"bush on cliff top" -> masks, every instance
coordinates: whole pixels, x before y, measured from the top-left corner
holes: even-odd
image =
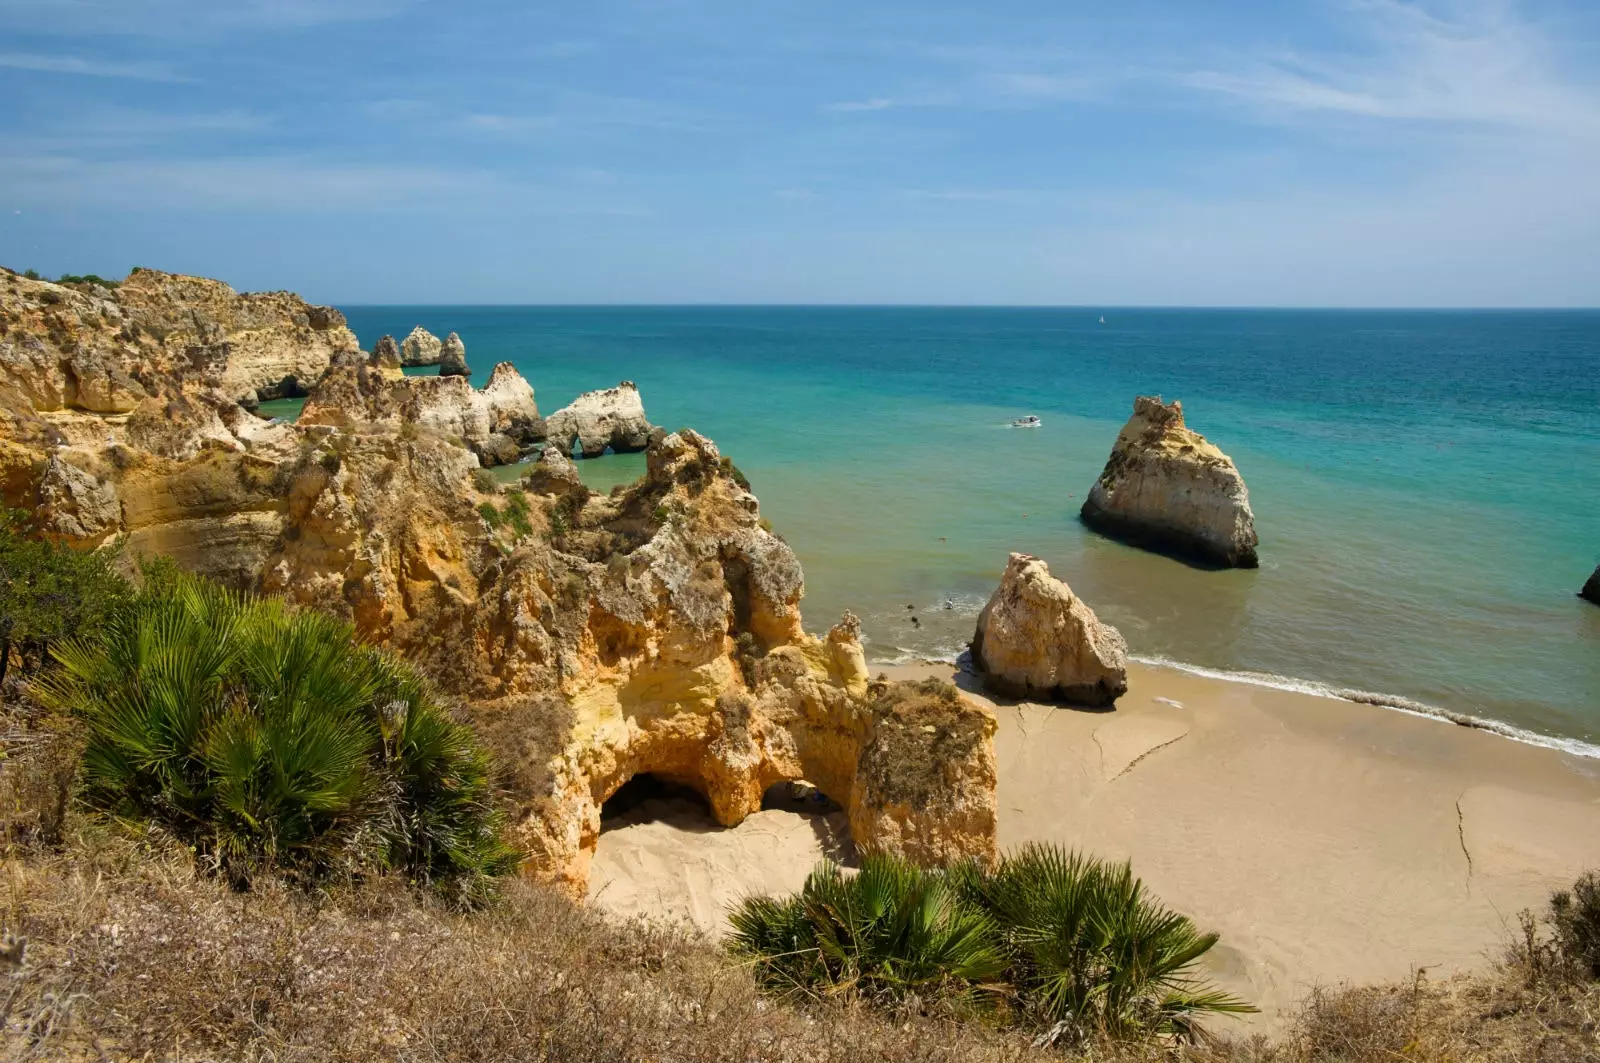
[[[355,644],[351,626],[323,615],[292,610],[279,600],[249,598],[193,577],[174,574],[148,582],[136,603],[97,640],[68,643],[54,649],[60,667],[36,684],[41,702],[82,719],[86,732],[80,779],[86,802],[118,817],[154,824],[193,848],[203,859],[241,885],[266,868],[309,881],[334,873],[388,868],[439,886],[463,902],[481,896],[493,877],[513,869],[516,857],[500,839],[486,759],[467,728],[450,720],[416,674],[390,654]]]
[[[731,949],[752,959],[765,986],[782,993],[859,993],[875,1001],[902,1000],[910,994],[940,999],[960,1013],[988,1010],[1000,1018],[1045,1031],[1044,1040],[1084,1044],[1097,1037],[1198,1036],[1197,1020],[1207,1015],[1255,1010],[1248,1005],[1205,984],[1193,967],[1218,939],[1147,897],[1127,865],[1109,865],[1047,846],[1029,846],[990,872],[970,862],[948,872],[922,870],[895,856],[876,854],[864,858],[860,873],[850,878],[829,862],[817,867],[796,897],[747,899],[732,915]]]

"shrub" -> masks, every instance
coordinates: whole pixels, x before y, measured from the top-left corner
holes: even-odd
[[[519,537],[531,534],[533,529],[530,519],[530,507],[525,493],[519,489],[508,492],[504,513],[505,520],[515,534]]]
[[[30,268],[23,271],[22,276],[27,279],[37,281],[42,280],[41,276],[37,270]]]
[[[105,279],[94,273],[80,275],[64,274],[58,278],[56,283],[64,285],[71,284],[91,284],[109,288],[119,287],[120,281]]]
[[[501,512],[493,503],[486,501],[477,506],[480,515],[492,529],[497,529],[503,526],[504,518]]]
[[[500,486],[493,473],[484,467],[473,470],[472,478],[475,489],[480,493],[493,495],[500,493]]]
[[[40,670],[48,661],[50,648],[65,637],[94,637],[133,602],[133,589],[113,568],[114,555],[100,551],[79,551],[50,542],[24,537],[22,513],[0,513],[0,688],[4,683],[14,649],[23,675]]]
[[[491,805],[488,763],[465,727],[451,721],[410,669],[385,652],[358,646],[349,625],[320,614],[294,611],[276,599],[250,599],[193,577],[175,575],[152,585],[99,642],[72,642],[54,650],[62,667],[39,684],[41,702],[81,717],[87,733],[80,774],[88,803],[117,817],[154,824],[178,838],[240,886],[267,868],[312,882],[336,871],[392,869],[440,887],[461,901],[480,897],[492,877],[510,870],[516,859],[499,838],[499,820]]]
[[[1016,1000],[1012,1018],[1026,1026],[1048,1028],[1044,1040],[1069,1039],[1082,1044],[1097,1036],[1120,1038],[1154,1034],[1189,1040],[1197,1036],[1197,1017],[1255,1009],[1203,983],[1193,966],[1217,941],[1216,935],[1199,932],[1189,920],[1148,899],[1127,864],[1109,865],[1049,846],[1029,846],[990,873],[972,862],[947,872],[920,870],[897,856],[870,854],[853,879],[828,862],[812,873],[799,895],[786,900],[752,897],[732,913],[731,948],[752,959],[765,986],[785,992],[860,991],[873,1000],[931,993],[964,1008],[987,1003],[997,1011]]]
[[[1581,876],[1571,889],[1553,892],[1550,903],[1551,923],[1555,933],[1555,944],[1559,956],[1573,971],[1589,978],[1600,979],[1600,872],[1590,871]]]

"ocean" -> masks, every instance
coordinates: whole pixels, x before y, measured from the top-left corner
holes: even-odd
[[[1366,690],[1522,729],[1553,744],[1600,743],[1600,609],[1574,596],[1600,559],[1600,312],[1343,311],[1014,308],[590,308],[344,307],[364,346],[421,324],[439,335],[459,331],[479,385],[497,361],[513,361],[548,414],[584,390],[635,380],[654,423],[702,431],[747,474],[770,521],[796,551],[806,571],[806,626],[821,632],[849,608],[862,618],[870,660],[888,662],[958,654],[1013,550],[1037,554],[1127,640],[1135,657],[1292,687]],[[1182,400],[1189,424],[1233,457],[1248,484],[1261,541],[1259,571],[1205,571],[1105,540],[1081,526],[1076,515],[1138,393]],[[584,462],[584,477],[601,489],[642,473],[640,454]],[[1041,429],[1013,430],[1007,422],[1026,413],[1042,417]]]

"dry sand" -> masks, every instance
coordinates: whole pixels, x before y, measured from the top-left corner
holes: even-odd
[[[1600,865],[1600,762],[1392,710],[1146,666],[1132,667],[1129,692],[1112,712],[1090,712],[986,699],[966,675],[959,682],[998,713],[999,825],[1003,851],[1033,840],[1060,842],[1105,857],[1131,859],[1135,870],[1163,900],[1223,935],[1210,963],[1214,979],[1263,1007],[1253,1025],[1270,1028],[1312,985],[1402,980],[1421,967],[1432,977],[1483,966],[1499,956],[1521,909],[1542,906],[1551,890]],[[615,912],[684,918],[717,933],[727,904],[748,892],[792,892],[843,827],[785,811],[763,811],[732,830],[719,830],[693,802],[643,806],[599,838],[590,898]],[[886,669],[893,678],[956,674],[946,665]]]

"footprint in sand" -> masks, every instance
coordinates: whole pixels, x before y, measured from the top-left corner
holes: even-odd
[[[1114,781],[1127,773],[1148,756],[1184,737],[1191,727],[1187,721],[1169,716],[1139,715],[1112,719],[1095,730],[1093,736],[1100,752],[1101,772],[1104,782]]]

